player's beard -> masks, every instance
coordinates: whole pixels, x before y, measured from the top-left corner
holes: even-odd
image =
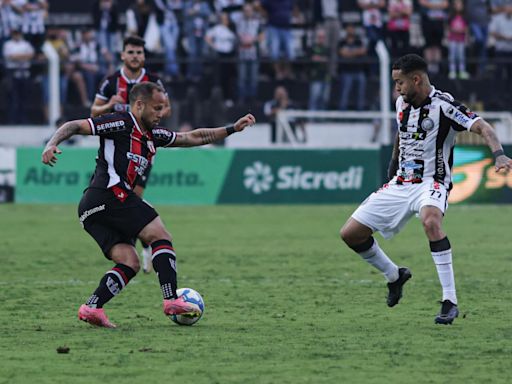
[[[144,116],[141,116],[141,119],[145,129],[149,131],[150,131],[159,124],[160,120],[159,120],[156,122],[153,121],[148,119]]]
[[[404,101],[407,103],[411,104],[412,102],[415,98],[417,94],[415,91],[410,91],[402,96]]]
[[[144,66],[144,62],[143,61],[139,61],[137,65],[134,66],[133,64],[127,61],[127,62],[124,63],[127,68],[132,72],[136,73],[137,72]]]

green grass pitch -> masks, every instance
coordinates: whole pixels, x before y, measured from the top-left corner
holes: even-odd
[[[245,383],[512,383],[512,256],[509,235],[512,206],[450,206],[444,225],[452,244],[461,315],[452,326],[434,325],[434,316],[439,309],[440,287],[420,221],[414,217],[403,232],[388,242],[379,237],[380,243],[396,263],[410,267],[414,277],[406,286],[401,304],[391,309],[385,305],[385,279],[342,244],[337,233],[355,206],[256,206],[156,207],[173,236],[178,256],[179,285],[200,291],[207,307],[202,320],[192,327],[179,327],[163,315],[156,276],[140,274],[105,308],[111,320],[119,326],[114,330],[94,328],[77,320],[77,309],[92,292],[105,271],[111,266],[78,222],[74,205],[0,205],[0,383]],[[69,347],[69,354],[56,353],[57,347]]]

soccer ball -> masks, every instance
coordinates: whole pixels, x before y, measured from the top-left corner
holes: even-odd
[[[194,303],[198,305],[200,309],[200,315],[173,315],[169,316],[174,323],[181,325],[192,325],[196,323],[201,318],[204,311],[204,302],[201,296],[198,292],[193,289],[189,288],[181,288],[176,291],[178,297],[183,296],[186,302]]]

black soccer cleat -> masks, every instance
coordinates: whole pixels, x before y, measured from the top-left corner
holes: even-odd
[[[411,278],[412,278],[412,274],[408,268],[398,268],[399,275],[398,279],[394,282],[387,284],[389,292],[388,291],[387,304],[390,308],[391,307],[395,306],[399,301],[402,296],[403,285]]]
[[[453,303],[449,300],[445,300],[440,303],[442,304],[440,313],[435,317],[435,324],[452,324],[455,318],[459,316],[459,311],[457,305]]]

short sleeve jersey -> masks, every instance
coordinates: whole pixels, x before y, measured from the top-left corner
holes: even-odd
[[[100,145],[96,161],[96,168],[89,187],[98,188],[109,188],[120,183],[126,188],[133,189],[151,162],[152,158],[156,153],[156,148],[172,146],[176,139],[176,133],[161,127],[155,127],[149,132],[144,132],[140,127],[133,114],[129,112],[116,112],[88,119],[93,134],[100,137]]]
[[[399,129],[399,166],[395,179],[397,183],[410,182],[421,182],[425,178],[431,178],[451,189],[452,185],[452,177],[451,170],[453,163],[453,151],[456,133],[460,131],[468,131],[471,127],[480,117],[462,104],[456,101],[450,94],[438,91],[433,86],[428,98],[417,109],[405,102],[401,95],[396,102],[396,117]]]
[[[120,94],[124,101],[124,104],[115,104],[113,110],[110,112],[121,111],[130,111],[129,98],[129,93],[134,85],[145,81],[156,83],[165,90],[165,88],[159,77],[153,74],[149,73],[143,68],[140,76],[135,79],[128,79],[122,68],[103,80],[96,95],[96,97],[107,102],[113,95]]]

